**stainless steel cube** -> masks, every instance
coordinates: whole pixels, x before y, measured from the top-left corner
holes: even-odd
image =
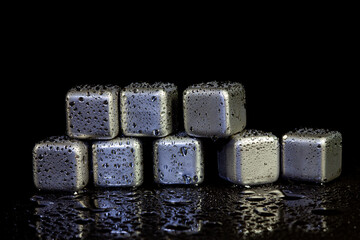
[[[240,133],[231,136],[228,142],[218,152],[218,162],[219,176],[227,180],[236,184],[245,185],[255,185],[275,182],[278,179],[280,171],[280,161],[279,142],[277,137],[270,133],[254,130],[245,130]]]
[[[178,96],[177,87],[171,83],[159,83],[161,82],[152,84],[146,83],[133,83],[121,90],[121,125],[123,133],[127,136],[148,137],[163,137],[172,133],[176,125],[177,109],[177,102]]]
[[[33,149],[33,178],[36,188],[43,190],[54,190],[73,191],[77,191],[83,188],[87,185],[89,177],[88,156],[88,150],[86,144],[78,140],[71,139],[65,136],[60,136],[58,137],[51,137],[36,144]]]
[[[117,138],[107,141],[97,141],[92,144],[93,158],[93,163],[94,185],[100,187],[133,187],[140,186],[143,182],[143,157],[142,144],[138,139],[132,138]]]
[[[187,133],[192,136],[199,137],[228,137],[241,131],[245,128],[246,124],[245,95],[245,91],[242,85],[236,82],[213,82],[196,84],[189,87],[184,91],[183,96],[184,126]]]
[[[282,175],[286,178],[297,180],[309,181],[322,183],[330,181],[340,176],[342,167],[342,136],[340,132],[321,129],[302,128],[285,134],[282,139]]]
[[[67,94],[66,99],[67,132],[68,135],[73,138],[84,139],[111,139],[117,136],[119,132],[119,87],[112,85],[82,85],[70,89]]]
[[[204,164],[202,144],[200,140],[188,136],[184,133],[181,134],[170,136],[156,140],[154,143],[154,179],[156,183],[165,184],[199,184],[203,182],[204,178]]]

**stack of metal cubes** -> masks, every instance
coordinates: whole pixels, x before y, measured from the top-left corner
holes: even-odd
[[[301,129],[286,133],[282,138],[282,155],[278,138],[270,132],[246,129],[245,89],[239,82],[213,82],[191,85],[185,89],[182,96],[183,106],[183,119],[179,119],[179,99],[177,87],[171,83],[133,83],[122,88],[114,85],[84,85],[75,87],[69,90],[66,97],[67,136],[50,137],[36,144],[33,150],[33,168],[34,184],[38,189],[47,190],[77,191],[83,188],[92,180],[95,187],[138,187],[144,182],[143,145],[142,138],[156,138],[153,142],[153,170],[154,182],[161,184],[201,184],[204,180],[204,153],[203,138],[227,139],[218,151],[218,168],[219,176],[233,183],[241,185],[255,185],[276,182],[282,172],[284,178],[317,182],[327,182],[339,176],[341,172],[341,144],[342,138],[340,132],[317,129]],[[184,131],[178,131],[178,127],[183,121]]]

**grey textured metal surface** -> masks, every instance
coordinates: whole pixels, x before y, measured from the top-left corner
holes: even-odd
[[[121,128],[125,136],[150,137],[163,137],[172,133],[176,129],[177,111],[177,104],[178,96],[177,87],[171,83],[163,83],[159,82],[154,84],[144,83],[133,83],[125,87],[121,92]]]
[[[192,136],[199,137],[227,137],[239,132],[245,128],[246,124],[245,95],[245,91],[243,87],[240,83],[232,82],[209,82],[207,83],[197,84],[190,86],[184,91],[183,96],[184,126],[187,133]]]
[[[154,179],[156,183],[167,184],[198,184],[203,182],[204,178],[204,164],[202,144],[200,140],[188,136],[184,133],[181,134],[170,136],[156,140],[154,143]]]
[[[275,182],[278,178],[280,173],[280,161],[279,142],[277,137],[272,134],[256,130],[245,130],[242,132],[231,136],[229,140],[218,153],[218,165],[220,178],[221,177],[236,184],[245,185],[255,185]]]
[[[43,190],[54,190],[73,191],[77,191],[85,187],[88,182],[89,177],[88,158],[88,152],[87,145],[80,141],[69,138],[65,136],[60,136],[58,137],[51,137],[36,144],[33,150],[33,178],[36,188]]]
[[[143,182],[143,151],[141,142],[137,139],[133,138],[117,138],[107,141],[97,141],[92,144],[93,158],[93,163],[94,185],[100,187],[120,186],[125,187],[131,187],[140,186]]]
[[[342,167],[342,136],[339,132],[320,129],[305,128],[286,133],[282,138],[282,175],[286,178],[297,180],[320,182],[328,182],[340,176]]]
[[[66,99],[67,132],[70,137],[81,139],[111,139],[117,136],[119,132],[119,87],[114,85],[82,85],[70,89],[67,94]]]

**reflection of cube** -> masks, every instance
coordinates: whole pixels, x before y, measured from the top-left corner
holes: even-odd
[[[252,185],[270,183],[274,182],[279,178],[280,160],[279,145],[278,138],[272,134],[254,130],[246,130],[238,134],[232,136],[229,141],[218,153],[218,159],[219,175],[223,178],[234,183],[244,185]]]
[[[78,195],[75,197],[71,192],[69,195],[47,194],[36,195],[31,198],[31,200],[36,202],[37,206],[34,210],[34,216],[38,216],[36,218],[32,218],[36,221],[36,231],[38,239],[86,239],[90,230],[89,224],[83,224],[90,220],[90,215],[89,211],[83,211],[84,209],[88,209],[89,205],[87,196],[82,196]]]
[[[142,145],[139,140],[132,138],[116,138],[108,141],[100,141],[94,142],[92,146],[93,154],[93,162],[94,184],[96,186],[104,187],[113,186],[138,186],[142,184],[143,180],[143,168]]]
[[[233,83],[229,82],[225,83],[211,82],[198,84],[189,87],[184,91],[183,98],[184,122],[185,131],[191,136],[200,137],[226,137],[232,135],[241,131],[245,128],[246,122],[245,97],[245,91],[243,87],[240,83]]]
[[[100,191],[96,191],[92,196],[94,205],[96,210],[94,213],[95,225],[98,231],[99,230],[107,229],[101,233],[101,239],[117,239],[130,238],[132,239],[138,237],[141,232],[143,223],[142,220],[142,213],[147,212],[142,209],[143,204],[142,191],[126,189],[116,189],[118,190]]]
[[[87,146],[83,142],[65,137],[51,137],[48,139],[40,142],[36,144],[33,150],[33,170],[34,184],[38,189],[47,190],[77,191],[83,188],[88,182],[89,175]]]
[[[154,176],[155,182],[163,184],[198,184],[204,181],[204,168],[202,146],[200,140],[189,137],[184,134],[180,134],[175,136],[169,136],[155,141],[154,146]]]
[[[199,220],[198,216],[205,212],[205,209],[203,209],[203,202],[206,195],[202,188],[186,188],[178,186],[179,187],[173,187],[161,188],[156,191],[156,198],[159,202],[158,209],[161,219],[166,221],[161,221],[160,224],[162,224],[161,230],[171,235],[176,235],[185,234],[189,236],[193,234],[197,234],[202,231],[203,223],[201,219]]]
[[[342,160],[342,137],[339,132],[320,129],[315,130],[313,129],[299,129],[299,130],[286,133],[282,139],[282,147],[283,151],[282,162],[282,173],[285,178],[308,181],[319,182],[327,182],[332,180],[339,176],[341,172]]]
[[[156,83],[152,84],[146,83],[133,83],[121,90],[121,125],[123,133],[127,136],[156,137],[162,137],[171,134],[174,130],[176,123],[177,100],[178,96],[177,88],[174,84],[168,83]]]
[[[97,85],[95,86],[85,85],[75,87],[69,90],[66,97],[67,130],[67,133],[70,137],[82,139],[111,139],[117,136],[119,132],[119,122],[118,103],[119,87],[115,86],[107,86]]]

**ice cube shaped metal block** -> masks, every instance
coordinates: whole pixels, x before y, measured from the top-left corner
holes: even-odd
[[[279,142],[277,137],[272,134],[256,130],[245,130],[240,133],[231,136],[229,140],[218,152],[218,160],[219,176],[227,180],[236,184],[245,185],[255,185],[275,182],[278,179],[280,171],[280,161]]]
[[[143,155],[142,144],[138,139],[132,138],[117,138],[107,141],[97,141],[92,144],[93,158],[93,163],[94,185],[100,187],[135,187],[140,186],[143,182]]]
[[[297,130],[286,133],[282,138],[282,174],[284,178],[306,181],[319,182],[321,183],[330,181],[340,176],[342,167],[342,136],[340,132],[321,129],[302,128]]]
[[[244,87],[240,83],[234,82],[209,82],[190,86],[183,92],[183,101],[184,123],[185,130],[189,135],[197,137],[227,137],[239,132],[245,128],[246,124],[245,95]]]
[[[204,161],[201,141],[197,139],[190,137],[185,134],[181,134],[179,135],[174,135],[159,139],[154,142],[154,179],[156,183],[167,184],[199,184],[203,182],[204,178]]]
[[[78,140],[71,139],[65,136],[61,136],[57,137],[51,137],[36,144],[33,150],[33,178],[36,189],[45,190],[78,191],[87,185],[89,177],[88,156],[88,149],[86,144]]]
[[[177,87],[171,83],[159,83],[148,84],[150,83],[133,83],[125,87],[121,92],[121,125],[124,136],[147,137],[163,137],[169,135],[175,130],[177,123],[177,102],[178,96]]]
[[[111,139],[117,136],[119,132],[119,87],[112,85],[82,85],[70,89],[67,94],[66,99],[67,134],[72,138],[83,139]]]

